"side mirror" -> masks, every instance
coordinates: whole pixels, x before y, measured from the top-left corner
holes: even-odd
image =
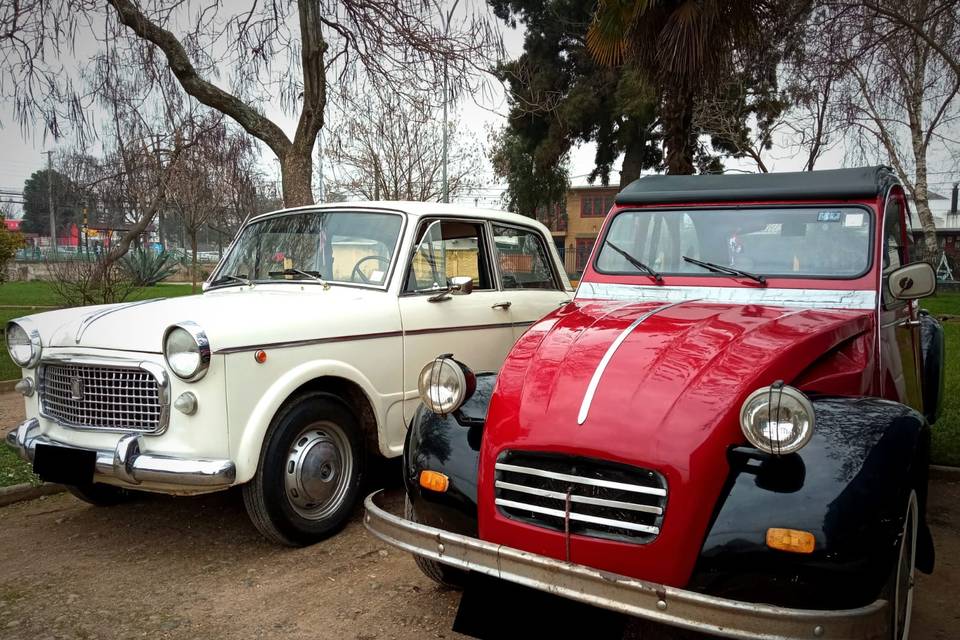
[[[453,295],[469,295],[473,290],[474,285],[473,278],[469,276],[456,276],[451,278],[450,277],[449,292]]]
[[[210,282],[205,280],[201,284],[201,290],[204,292],[209,289],[210,285]]]
[[[888,285],[890,293],[894,298],[902,300],[910,300],[922,298],[932,295],[936,289],[936,275],[932,266],[925,262],[916,262],[904,266],[897,269],[890,274],[888,280]]]

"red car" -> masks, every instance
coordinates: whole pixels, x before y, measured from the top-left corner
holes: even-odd
[[[408,496],[406,518],[390,514],[368,497],[366,525],[376,536],[415,554],[419,567],[439,582],[456,583],[470,570],[629,614],[718,636],[738,638],[908,638],[915,569],[932,572],[935,552],[925,516],[930,435],[942,396],[943,336],[941,327],[916,301],[935,292],[935,274],[927,262],[910,263],[905,192],[889,168],[875,167],[820,172],[750,175],[645,177],[623,189],[606,220],[574,300],[537,322],[518,340],[498,374],[475,374],[450,356],[440,356],[421,373],[422,407],[409,428],[404,455],[404,478]]]

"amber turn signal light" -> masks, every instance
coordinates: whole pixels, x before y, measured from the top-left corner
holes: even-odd
[[[426,489],[436,492],[446,492],[449,486],[449,478],[442,473],[429,470],[422,470],[419,479],[420,486]]]
[[[793,553],[799,553],[808,554],[813,552],[815,548],[815,538],[813,534],[805,531],[782,528],[768,528],[766,536],[766,544],[770,548]]]
[[[267,360],[267,355],[265,351],[261,350],[257,350],[254,355],[256,362],[262,364]]]

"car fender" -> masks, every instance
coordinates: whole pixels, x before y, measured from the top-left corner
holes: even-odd
[[[236,484],[241,484],[250,480],[256,472],[266,433],[274,417],[287,400],[300,388],[315,379],[328,376],[342,378],[359,386],[369,401],[376,418],[378,442],[383,442],[385,425],[382,397],[376,390],[368,378],[356,368],[342,361],[323,359],[305,362],[286,371],[264,390],[243,426],[234,455],[237,472]]]
[[[452,532],[477,537],[477,483],[479,452],[486,414],[496,378],[494,374],[478,374],[476,391],[458,411],[448,415],[435,414],[422,405],[418,408],[408,431],[403,458],[403,475],[406,489],[419,522]],[[449,480],[447,491],[439,492],[422,488],[419,483],[420,474],[425,470],[443,473]]]
[[[721,597],[745,598],[783,606],[860,607],[878,598],[891,572],[910,492],[915,489],[920,501],[921,529],[918,541],[918,568],[932,570],[933,548],[924,517],[929,453],[929,428],[923,415],[901,404],[874,398],[813,397],[816,422],[812,440],[796,454],[780,457],[768,455],[750,447],[734,447],[729,454],[730,473],[714,512],[690,587]],[[770,549],[766,542],[768,528],[784,528],[810,532],[815,538],[814,552],[806,554]]]

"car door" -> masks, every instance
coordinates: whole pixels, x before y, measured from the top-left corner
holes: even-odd
[[[881,298],[879,314],[880,344],[881,392],[884,397],[901,402],[922,412],[922,397],[920,383],[918,302],[899,300],[891,295],[889,287],[889,274],[909,261],[905,216],[906,210],[902,192],[890,193],[884,210],[881,291]]]
[[[418,228],[399,301],[404,345],[404,418],[410,421],[418,404],[417,382],[421,369],[439,354],[450,353],[475,371],[498,371],[514,341],[511,314],[511,303],[498,288],[487,235],[488,229],[483,220],[451,219],[424,219]],[[473,289],[467,296],[444,292],[451,279],[458,276],[470,276],[473,280]]]
[[[556,268],[556,264],[548,250],[543,234],[534,229],[497,222],[491,222],[491,226],[495,249],[497,270],[504,301],[510,305],[515,337],[519,337],[530,324],[570,300],[571,295]]]

